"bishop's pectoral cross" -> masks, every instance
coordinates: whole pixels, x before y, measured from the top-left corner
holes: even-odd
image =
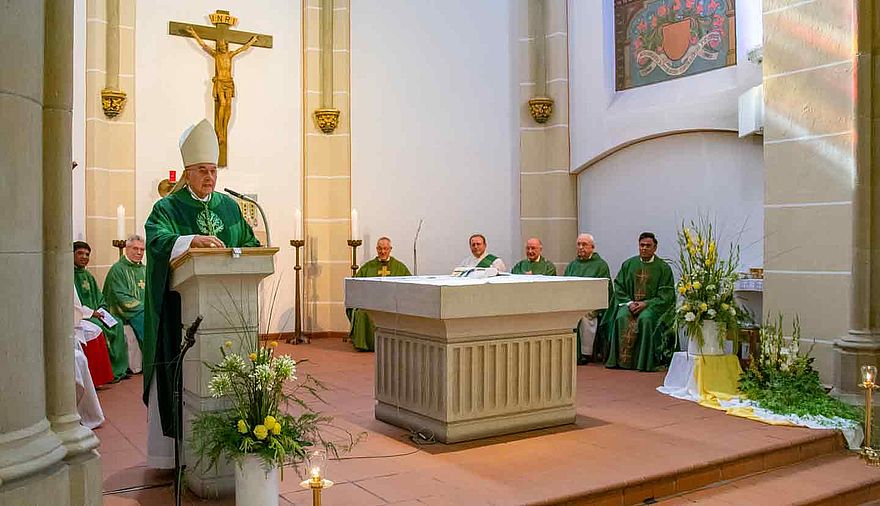
[[[225,167],[227,163],[227,131],[231,115],[234,92],[234,85],[232,73],[232,59],[240,53],[252,46],[272,49],[272,36],[229,29],[236,24],[237,18],[230,15],[228,11],[218,10],[208,16],[214,27],[169,21],[169,34],[195,38],[201,47],[215,59],[215,74],[213,78],[214,116],[214,125],[220,149],[218,165]],[[229,50],[230,42],[243,45],[234,51]],[[214,47],[209,46],[204,40],[216,41]]]
[[[391,271],[389,270],[387,265],[382,265],[382,267],[378,272],[378,273],[382,278],[391,274]]]
[[[142,278],[141,280],[139,280],[137,284],[140,289],[145,289],[145,282]]]

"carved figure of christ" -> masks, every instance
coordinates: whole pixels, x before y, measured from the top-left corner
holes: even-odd
[[[232,110],[232,101],[235,94],[233,76],[233,58],[252,46],[272,48],[272,36],[236,31],[228,28],[238,20],[225,11],[218,11],[209,16],[215,27],[192,25],[175,22],[169,22],[169,33],[173,35],[192,37],[198,42],[199,46],[213,58],[215,73],[212,79],[213,84],[212,95],[214,99],[214,126],[219,146],[219,156],[218,165],[225,167],[227,163],[228,128]],[[229,48],[230,42],[243,45],[232,52]],[[205,40],[216,41],[213,48]]]

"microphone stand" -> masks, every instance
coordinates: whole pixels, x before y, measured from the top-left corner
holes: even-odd
[[[418,275],[417,260],[417,242],[424,219],[420,219],[414,239],[413,244],[413,275]]]
[[[249,197],[238,192],[232,190],[228,188],[222,189],[227,193],[233,196],[242,200],[252,203],[256,206],[260,213],[262,219],[264,223],[266,231],[266,245],[267,247],[271,245],[270,236],[269,225],[264,211],[261,205],[255,200]]]
[[[183,473],[186,466],[181,465],[180,458],[181,449],[183,438],[182,430],[183,422],[183,396],[182,368],[185,355],[195,343],[195,335],[204,317],[200,314],[193,323],[186,331],[181,346],[181,351],[176,362],[177,376],[175,383],[176,406],[175,421],[175,438],[174,443],[175,465],[175,475],[174,480],[175,502],[176,506],[180,506],[183,492],[182,488],[183,480]]]

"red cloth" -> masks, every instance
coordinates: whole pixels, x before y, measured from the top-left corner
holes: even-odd
[[[88,367],[95,387],[97,387],[112,382],[114,377],[109,356],[109,352],[105,337],[102,332],[98,337],[88,342],[83,346],[83,350],[88,362]]]

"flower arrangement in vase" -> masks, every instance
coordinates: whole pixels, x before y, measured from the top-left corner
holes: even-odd
[[[676,233],[679,247],[679,260],[675,263],[681,277],[676,286],[679,297],[673,319],[676,329],[683,329],[701,351],[707,344],[707,338],[712,339],[711,346],[716,349],[722,345],[725,338],[736,342],[739,326],[738,322],[742,311],[734,301],[734,285],[738,278],[739,248],[731,243],[726,258],[719,257],[717,241],[712,224],[707,219],[682,225]],[[706,329],[712,330],[713,326],[715,335],[705,336]]]

